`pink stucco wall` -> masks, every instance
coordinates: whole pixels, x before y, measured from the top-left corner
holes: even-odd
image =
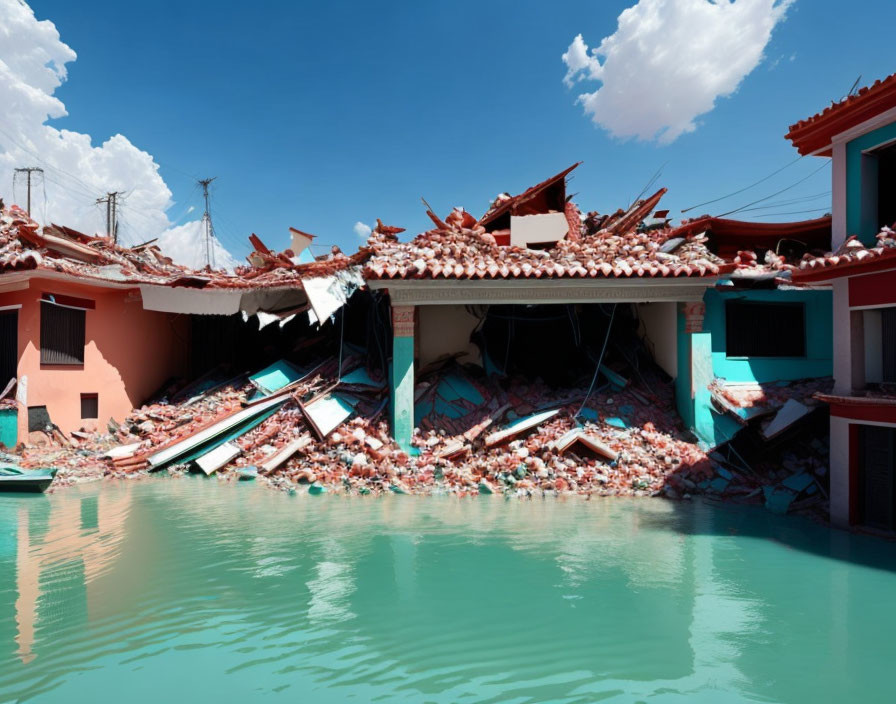
[[[188,356],[188,327],[186,317],[143,310],[138,291],[99,288],[50,280],[32,279],[27,289],[0,294],[0,306],[20,304],[18,323],[18,380],[27,377],[27,406],[46,406],[52,421],[67,433],[80,428],[104,427],[111,417],[119,421],[133,408],[142,404],[167,378],[185,373]],[[84,366],[53,366],[40,364],[40,299],[43,292],[94,300],[96,309],[86,311]],[[81,393],[98,393],[99,419],[81,420]],[[27,410],[20,406],[18,421],[19,441],[27,440]]]

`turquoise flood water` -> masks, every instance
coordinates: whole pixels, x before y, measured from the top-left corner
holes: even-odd
[[[0,701],[75,702],[127,701],[304,702],[892,702],[896,628],[896,544],[872,538],[847,535],[795,518],[773,516],[761,509],[673,503],[648,499],[506,501],[500,498],[292,497],[255,486],[190,478],[82,486],[46,496],[0,495]]]

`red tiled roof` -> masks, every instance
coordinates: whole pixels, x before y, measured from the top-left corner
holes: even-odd
[[[810,250],[829,251],[831,244],[831,225],[832,219],[830,215],[808,220],[778,223],[752,222],[719,218],[706,215],[685,221],[673,231],[673,237],[706,232],[710,233],[710,246],[723,259],[730,260],[737,256],[740,251],[755,250],[777,252],[779,243],[783,240],[792,240],[802,243]]]
[[[690,237],[668,252],[660,251],[671,235],[670,229],[639,233],[635,229],[645,214],[651,212],[666,189],[661,189],[657,194],[611,216],[599,218],[600,230],[580,234],[579,238],[564,238],[550,249],[538,250],[512,246],[501,246],[479,223],[471,228],[447,225],[421,234],[409,242],[400,242],[378,226],[372,235],[369,244],[374,253],[363,270],[367,279],[461,279],[570,278],[715,276],[733,268],[708,251],[700,238]]]
[[[800,264],[800,268],[792,273],[794,280],[801,282],[819,282],[876,270],[884,270],[896,267],[896,233],[889,228],[884,228],[877,236],[878,244],[874,247],[867,247],[854,236],[848,238],[838,250],[820,257],[806,257]]]
[[[43,228],[16,205],[0,211],[0,273],[31,270],[62,273],[89,283],[121,285],[153,284],[176,287],[185,286],[211,289],[218,288],[284,288],[301,285],[302,279],[327,276],[352,266],[359,266],[371,254],[365,247],[350,257],[336,251],[327,259],[296,265],[287,257],[270,252],[262,267],[240,267],[232,276],[221,271],[195,270],[176,264],[152,244],[129,248],[118,245],[103,237],[92,237],[68,228],[55,225]]]
[[[831,138],[887,110],[896,107],[896,74],[892,74],[883,80],[879,80],[869,87],[864,87],[855,93],[835,103],[813,116],[791,125],[786,136],[802,155],[815,154],[826,156],[831,156]]]

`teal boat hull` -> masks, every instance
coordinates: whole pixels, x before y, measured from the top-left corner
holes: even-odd
[[[0,467],[0,492],[38,493],[42,493],[51,485],[56,473],[56,469],[44,469],[30,470],[11,467]]]

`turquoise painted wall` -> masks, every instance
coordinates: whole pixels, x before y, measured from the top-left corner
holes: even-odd
[[[17,410],[13,409],[2,409],[0,412],[0,444],[4,445],[8,448],[13,448],[17,442]]]
[[[715,376],[724,378],[730,381],[749,381],[762,382],[828,376],[832,375],[833,359],[832,342],[833,338],[832,295],[830,291],[783,291],[779,290],[747,291],[720,291],[712,288],[704,297],[707,309],[703,328],[712,334],[712,365]],[[798,358],[733,358],[726,355],[726,343],[725,304],[726,300],[744,300],[760,302],[804,302],[806,315],[806,356]]]
[[[677,409],[686,426],[692,429],[695,425],[694,418],[694,403],[690,397],[691,381],[691,342],[690,335],[684,332],[685,328],[685,319],[680,306],[677,306],[677,373],[674,383],[674,387]]]
[[[402,449],[408,452],[412,452],[411,439],[413,434],[414,422],[414,337],[394,336],[393,341],[393,355],[391,373],[391,383],[392,417],[393,437]]]
[[[686,425],[692,429],[704,444],[713,447],[728,441],[741,427],[735,420],[714,410],[707,385],[713,376],[741,382],[765,382],[827,376],[832,375],[833,358],[832,295],[830,291],[723,291],[712,289],[705,294],[706,311],[702,333],[685,334],[684,316],[678,313],[678,375],[675,381],[676,400],[679,412]],[[726,337],[725,304],[726,300],[745,300],[763,302],[803,302],[806,308],[806,356],[799,358],[728,358],[726,351]],[[696,382],[694,398],[690,398],[693,375],[701,376]]]
[[[877,189],[876,166],[875,160],[866,160],[863,166],[863,151],[896,139],[896,122],[860,136],[846,144],[846,158],[847,162],[846,173],[847,182],[846,187],[847,235],[858,235],[861,241],[867,245],[874,243],[878,228],[876,209],[872,211],[863,207],[863,189]]]

